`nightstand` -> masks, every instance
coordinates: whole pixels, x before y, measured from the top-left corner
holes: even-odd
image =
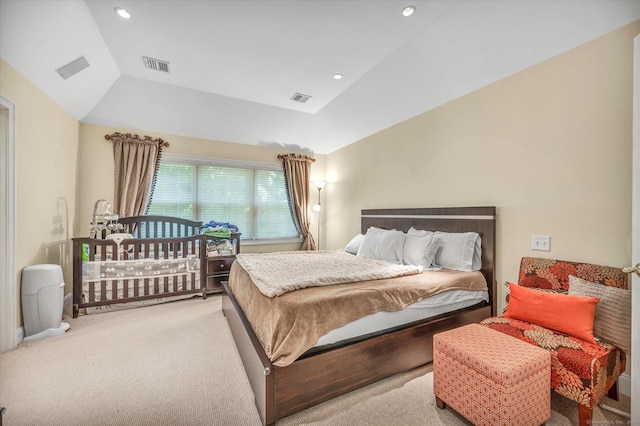
[[[240,252],[240,239],[241,233],[231,233],[230,237],[226,238],[222,237],[215,237],[207,236],[207,269],[206,273],[207,277],[207,286],[206,290],[208,294],[223,292],[222,282],[228,281],[231,266],[235,259],[236,254]]]

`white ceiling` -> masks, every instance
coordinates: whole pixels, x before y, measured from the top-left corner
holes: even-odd
[[[427,0],[191,0],[173,1],[119,0],[0,0],[0,56],[81,122],[248,144],[279,146],[326,154],[639,19],[640,0],[472,0],[449,1]],[[55,70],[83,55],[91,66],[64,81]],[[170,74],[144,68],[142,55],[169,62]],[[115,6],[129,9],[133,17],[127,22],[114,13]],[[296,92],[312,96],[307,103],[297,103],[290,99]],[[416,13],[407,19],[400,12],[408,4],[416,5]],[[341,81],[331,78],[337,71],[345,75]]]

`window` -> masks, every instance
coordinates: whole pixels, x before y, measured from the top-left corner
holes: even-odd
[[[165,155],[160,164],[153,198],[148,211],[148,215],[169,215],[208,223],[213,220],[219,222],[228,222],[239,227],[243,240],[257,240],[298,238],[299,234],[294,224],[288,201],[283,171],[272,165],[236,163],[219,160],[206,160],[191,158],[183,158]]]

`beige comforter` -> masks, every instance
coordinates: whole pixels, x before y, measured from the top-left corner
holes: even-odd
[[[430,271],[402,277],[307,288],[288,292],[277,297],[267,297],[253,284],[249,275],[237,261],[231,267],[229,283],[231,290],[253,328],[267,355],[274,365],[279,366],[289,365],[305,352],[314,346],[320,337],[333,330],[365,316],[381,311],[395,312],[413,303],[444,291],[456,289],[487,291],[487,285],[483,275],[479,272],[463,272],[447,270]]]
[[[323,286],[364,281],[391,278],[420,273],[422,269],[418,266],[395,264],[384,261],[352,255],[343,250],[325,250],[321,251],[292,251],[265,253],[238,254],[235,259],[251,277],[253,282],[263,294],[269,297],[279,296],[287,292],[308,287]]]

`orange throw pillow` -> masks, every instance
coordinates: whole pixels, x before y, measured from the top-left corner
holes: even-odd
[[[511,283],[509,283],[510,291],[510,297],[507,309],[502,316],[528,322],[573,336],[589,342],[595,343],[593,336],[593,329],[596,306],[600,299],[596,297],[588,297],[549,293],[534,290]]]

